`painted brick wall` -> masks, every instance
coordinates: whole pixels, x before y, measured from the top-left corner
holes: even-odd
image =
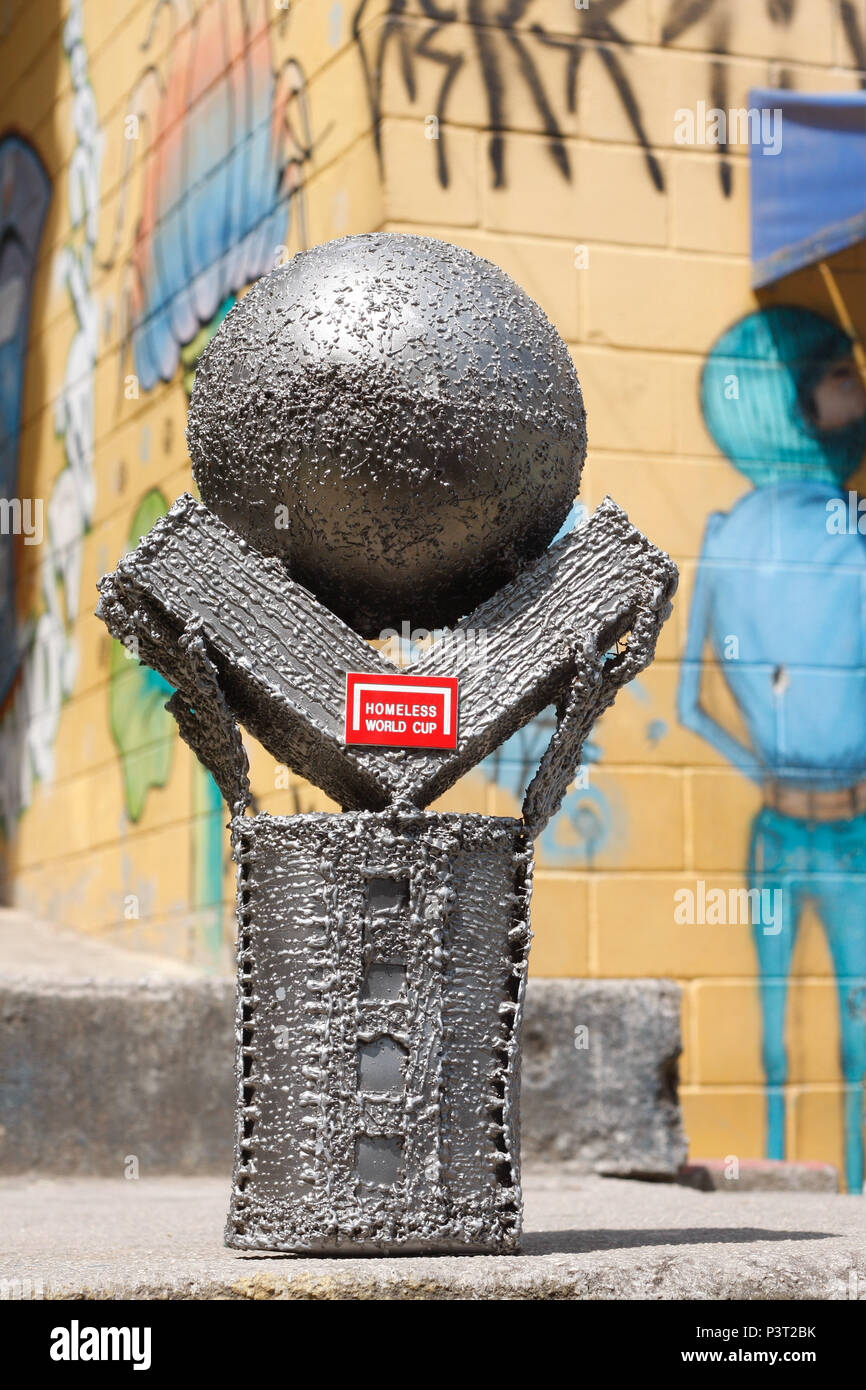
[[[571,348],[584,386],[591,442],[581,501],[591,509],[608,491],[681,566],[681,589],[654,666],[595,730],[589,771],[539,845],[532,969],[539,975],[670,976],[685,984],[683,1099],[693,1155],[761,1156],[768,1144],[757,961],[751,925],[678,924],[673,905],[683,887],[742,888],[760,788],[678,720],[676,700],[694,581],[708,514],[730,510],[751,485],[714,444],[702,418],[698,383],[708,353],[722,332],[746,314],[785,301],[834,317],[819,271],[801,272],[758,300],[749,289],[748,150],[677,139],[678,112],[747,106],[754,85],[840,93],[866,85],[866,0],[780,5],[724,0],[694,7],[679,0],[456,0],[451,4],[404,0],[177,0],[159,7],[151,0],[8,0],[0,9],[0,193],[4,446],[8,495],[44,501],[44,537],[5,537],[15,589],[1,598],[18,632],[0,670],[0,814],[5,898],[39,915],[140,948],[171,952],[218,969],[231,957],[233,883],[218,798],[163,712],[164,687],[113,644],[92,616],[96,580],[190,481],[183,434],[194,361],[235,296],[278,259],[340,234],[384,228],[425,233],[464,245],[501,265],[543,306]],[[783,1123],[788,1156],[844,1162],[845,1136],[836,969],[819,916],[809,907],[799,921],[785,1023],[789,1062]],[[515,740],[444,799],[449,808],[514,812],[544,727]],[[257,807],[279,813],[329,807],[326,799],[250,747]],[[863,247],[836,256],[833,266],[855,322],[866,332]],[[716,661],[706,660],[704,701],[734,730],[744,723]]]

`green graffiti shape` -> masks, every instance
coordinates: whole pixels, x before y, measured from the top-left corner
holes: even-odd
[[[109,721],[111,735],[120,755],[126,809],[131,822],[138,822],[143,812],[150,788],[165,786],[170,774],[174,744],[175,722],[164,707],[174,688],[152,669],[139,663],[117,640],[111,643],[109,702]],[[159,489],[152,489],[141,500],[134,515],[128,535],[128,547],[132,549],[168,509],[167,501]]]

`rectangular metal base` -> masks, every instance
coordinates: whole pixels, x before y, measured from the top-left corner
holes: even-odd
[[[237,1035],[238,1098],[236,1162],[225,1243],[236,1248],[328,1255],[513,1251],[519,1239],[522,1212],[518,1133],[519,1038],[529,943],[532,848],[520,821],[481,816],[401,810],[236,819],[231,827],[238,870],[239,973]]]

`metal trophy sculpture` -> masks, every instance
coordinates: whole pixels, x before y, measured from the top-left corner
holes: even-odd
[[[215,778],[229,806],[238,883],[237,1158],[225,1241],[234,1248],[305,1253],[506,1252],[517,1248],[522,1218],[518,1122],[519,1040],[527,965],[533,840],[559,806],[591,726],[622,685],[648,665],[676,583],[676,569],[607,498],[582,526],[550,547],[577,491],[587,438],[580,384],[565,346],[538,306],[496,266],[449,244],[413,235],[352,236],[299,255],[255,284],[225,320],[200,361],[189,413],[188,442],[202,504],[186,494],[100,585],[99,617],[177,689],[168,704],[183,737]],[[556,730],[527,791],[521,819],[427,811],[425,807],[543,709],[557,711]],[[316,784],[343,807],[342,814],[249,815],[248,769],[239,723],[281,763]],[[407,619],[451,632],[404,672],[365,641]]]

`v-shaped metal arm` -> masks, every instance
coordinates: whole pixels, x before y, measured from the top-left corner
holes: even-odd
[[[178,689],[170,704],[184,738],[214,775],[234,813],[248,801],[245,755],[235,725],[242,724],[276,759],[323,789],[346,809],[381,809],[399,801],[426,806],[549,704],[558,707],[558,728],[527,794],[523,816],[536,835],[556,809],[577,768],[585,734],[622,685],[649,664],[676,585],[677,571],[670,558],[647,541],[608,497],[584,524],[554,545],[452,630],[446,643],[433,644],[408,671],[412,673],[459,677],[458,747],[447,751],[345,746],[343,739],[346,672],[393,673],[398,669],[286,573],[285,565],[254,550],[201,504],[185,493],[110,575],[102,577],[97,612],[113,635],[130,646],[134,638],[142,658]]]

